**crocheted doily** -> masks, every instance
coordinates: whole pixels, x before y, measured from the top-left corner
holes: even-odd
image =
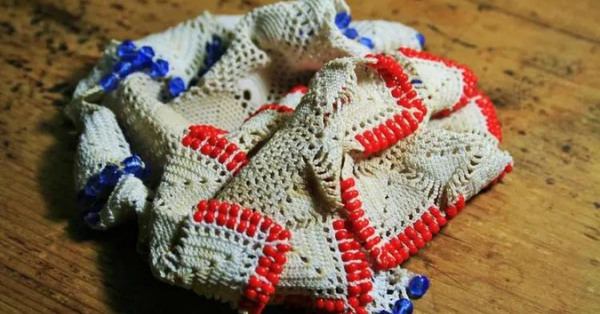
[[[434,234],[465,207],[465,202],[512,170],[512,157],[498,147],[501,140],[500,126],[490,99],[478,90],[475,75],[464,66],[421,51],[425,38],[407,25],[382,21],[352,21],[348,7],[342,0],[307,0],[266,5],[241,16],[212,16],[207,13],[160,33],[134,41],[113,42],[108,46],[91,74],[80,82],[66,111],[81,132],[76,161],[76,182],[84,219],[91,228],[106,229],[134,218],[139,226],[139,249],[148,256],[153,273],[162,280],[226,302],[243,313],[260,313],[267,304],[288,304],[335,313],[412,313],[412,300],[421,297],[429,288],[429,279],[402,269],[401,264],[429,242]]]

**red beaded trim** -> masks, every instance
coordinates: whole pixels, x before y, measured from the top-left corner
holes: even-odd
[[[448,116],[451,113],[467,105],[469,99],[475,95],[476,91],[477,79],[472,70],[463,65],[458,65],[456,62],[439,57],[426,52],[419,51],[409,48],[402,47],[397,50],[409,58],[416,58],[424,60],[440,62],[448,67],[455,68],[461,71],[463,76],[463,94],[458,102],[452,106],[452,108],[440,111],[433,114],[433,118],[439,118]]]
[[[417,98],[417,93],[409,80],[409,76],[404,72],[401,66],[391,57],[379,54],[366,56],[377,59],[377,63],[368,64],[368,66],[376,70],[380,76],[384,79],[386,86],[391,89],[392,96],[397,100],[397,104],[406,109],[416,108],[416,111],[404,110],[373,129],[365,131],[361,134],[356,135],[355,138],[364,148],[365,155],[369,155],[387,148],[393,145],[410,134],[414,133],[427,113],[427,109],[423,104],[422,100]]]
[[[289,243],[291,233],[273,220],[248,208],[243,208],[239,205],[215,200],[201,200],[197,205],[197,209],[193,214],[193,218],[196,222],[216,225],[253,238],[258,234],[265,235],[267,244],[263,247],[262,254],[258,259],[258,263],[245,288],[241,299],[238,305],[240,309],[244,309],[252,313],[260,313],[269,301],[271,297],[275,292],[275,288],[279,282],[279,277],[287,260],[285,254],[291,250]]]
[[[269,110],[273,110],[282,113],[289,113],[294,111],[294,109],[284,105],[278,104],[265,104],[260,107],[245,120],[246,121],[263,112]]]
[[[225,131],[209,125],[195,125],[189,127],[189,132],[183,137],[182,142],[183,146],[188,147],[194,150],[199,150],[201,154],[214,159],[225,166],[228,171],[235,172],[239,171],[242,167],[246,165],[248,161],[244,152],[238,149],[237,145],[224,138],[222,135],[228,133]]]
[[[485,116],[488,131],[500,141],[498,142],[502,142],[502,135],[501,126],[499,121],[497,117],[495,108],[490,98],[482,93],[477,93],[478,99],[475,101],[481,112]]]
[[[368,314],[365,306],[374,300],[370,294],[373,288],[373,284],[371,280],[373,275],[369,267],[368,257],[361,249],[361,245],[357,240],[355,236],[349,229],[353,227],[349,220],[338,219],[332,223],[341,256],[343,261],[348,283],[347,290],[347,302],[350,306],[352,310],[346,310],[346,304],[344,300],[340,299],[317,298],[315,302],[316,308],[322,311],[334,313],[349,313]]]
[[[444,217],[437,207],[433,206],[421,215],[420,219],[414,222],[412,226],[406,227],[402,233],[384,243],[371,225],[370,221],[365,215],[359,196],[359,192],[355,188],[355,180],[352,178],[341,181],[341,192],[342,202],[349,215],[349,229],[353,231],[357,238],[368,252],[378,269],[389,269],[401,264],[411,256],[409,255],[414,255],[429,242],[432,238],[447,222],[446,216],[450,220],[463,210],[465,206],[465,199],[463,195],[459,195],[456,203],[451,205],[446,208]],[[489,187],[497,183],[504,178],[504,176],[512,171],[512,165],[508,164],[500,175],[490,183]]]
[[[440,226],[446,225],[446,219],[436,207],[432,207],[420,217],[422,218],[415,222],[412,227],[407,227],[401,234],[385,243],[382,240],[370,223],[369,219],[365,216],[365,212],[362,208],[362,204],[359,198],[359,194],[355,187],[355,181],[352,177],[341,182],[342,201],[349,216],[349,220],[353,231],[369,253],[377,268],[382,269],[389,269],[399,265],[411,255],[415,254],[432,238],[432,234],[439,232]]]
[[[307,90],[307,87],[304,85],[298,85],[294,87],[286,94],[290,94],[298,92],[303,93],[301,94],[306,94]]]

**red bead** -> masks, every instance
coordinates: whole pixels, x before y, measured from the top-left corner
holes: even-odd
[[[370,250],[372,248],[381,242],[381,238],[378,236],[376,237],[374,237],[367,241],[366,245],[366,249]]]
[[[351,249],[351,244],[349,242],[345,242],[340,244],[339,243],[338,247],[341,252],[343,252],[347,251]]]
[[[241,216],[241,220],[248,220],[248,219],[252,214],[251,210],[247,209],[244,209],[242,212]]]
[[[259,280],[256,276],[251,276],[248,283],[249,285],[255,288],[259,287],[261,284]]]
[[[350,285],[352,286],[348,286],[348,291],[350,296],[355,296],[360,294],[362,290],[360,286],[358,285]]]
[[[348,190],[350,191],[343,192],[342,195],[342,200],[343,202],[347,202],[357,197],[358,195],[358,191],[356,190]]]
[[[267,268],[271,266],[272,262],[271,261],[268,257],[263,256],[259,258],[259,265],[263,267],[267,267]]]
[[[200,146],[201,142],[201,140],[197,139],[193,139],[191,143],[191,146],[190,146],[193,150],[197,150]]]
[[[330,312],[333,312],[335,309],[335,305],[333,301],[331,300],[327,300],[325,303],[325,309]]]
[[[234,152],[238,149],[236,144],[232,143],[230,144],[226,147],[225,151],[230,154]]]
[[[246,232],[246,234],[250,237],[254,237],[256,233],[257,229],[256,225],[252,224],[250,224],[247,229]]]
[[[217,225],[222,226],[227,222],[227,216],[222,214],[219,214],[216,219]]]
[[[273,285],[277,285],[279,282],[279,277],[274,273],[270,273],[265,276]]]
[[[413,240],[413,242],[418,249],[423,248],[425,245],[425,243],[423,239],[419,236],[418,236],[411,240]]]
[[[287,260],[284,254],[278,254],[274,257],[276,262],[281,265],[285,264]]]
[[[238,163],[234,161],[233,161],[231,162],[230,162],[226,165],[226,169],[229,171],[233,171],[238,165]]]
[[[335,303],[335,310],[339,311],[343,311],[345,309],[345,305],[343,300],[337,300]]]
[[[222,149],[223,149],[227,146],[228,142],[228,140],[224,138],[220,139],[217,143],[216,146]]]
[[[358,273],[348,273],[347,276],[347,281],[352,282],[359,280],[360,280],[360,274]]]
[[[291,232],[288,230],[284,230],[280,232],[278,237],[280,241],[281,240],[286,240],[291,238]]]
[[[369,225],[369,221],[368,220],[363,218],[364,219],[359,219],[352,222],[352,227],[353,225],[354,230],[361,230],[368,225]]]
[[[457,215],[457,211],[456,207],[452,206],[448,206],[445,211],[447,215],[449,218],[453,218]]]
[[[208,144],[204,144],[200,150],[200,152],[204,155],[208,155],[210,154],[212,150],[212,146]]]
[[[267,256],[273,257],[277,255],[277,250],[271,245],[266,245],[263,249],[263,253]]]
[[[285,253],[291,251],[291,246],[287,244],[277,244],[277,250],[282,253]]]
[[[353,178],[351,178],[341,181],[341,187],[342,191],[344,191],[354,186],[355,184],[355,182]]]
[[[417,233],[416,232],[412,227],[407,227],[404,232],[410,239],[413,239],[417,237]]]
[[[367,293],[372,290],[373,286],[374,285],[370,282],[365,282],[360,285],[363,293]]]
[[[415,230],[416,230],[421,233],[422,232],[424,231],[425,227],[424,223],[420,220],[418,220],[414,223],[413,227],[414,225]]]
[[[264,286],[263,284],[263,291],[268,295],[275,293],[275,287],[273,287],[273,286],[269,284],[265,284]]]
[[[364,215],[365,214],[364,210],[360,209],[358,210],[356,210],[350,213],[349,218],[349,219],[353,221],[358,219]]]
[[[274,263],[275,264],[272,264],[270,268],[271,272],[275,273],[276,274],[280,274],[283,270],[283,269],[282,265]]]
[[[323,309],[325,306],[325,300],[321,298],[317,298],[315,303],[316,307],[316,308],[320,309]]]
[[[269,234],[272,235],[276,236],[279,235],[279,234],[283,228],[279,225],[275,224],[269,231]]]
[[[214,222],[214,214],[211,212],[207,212],[209,213],[206,213],[205,217],[205,221],[208,223],[210,223]]]
[[[216,200],[210,200],[208,203],[209,206],[208,207],[209,211],[213,212],[217,211],[218,207],[220,204],[220,202]]]
[[[355,308],[356,314],[368,314],[368,312],[365,308],[361,307],[357,307],[359,308]]]
[[[254,225],[257,225],[260,220],[261,220],[262,216],[260,213],[256,212],[252,214],[250,218],[250,223]]]
[[[456,207],[460,210],[462,210],[465,206],[465,199],[463,195],[461,195],[463,194],[459,195],[458,200],[456,204]]]
[[[193,141],[192,137],[188,136],[185,136],[182,140],[182,145],[186,147],[190,146],[191,142]]]
[[[363,241],[364,241],[374,234],[375,232],[374,228],[370,227],[366,227],[368,228],[364,228],[359,234],[359,238]]]
[[[264,304],[268,303],[269,299],[268,295],[264,294],[258,294],[258,300],[259,302]]]
[[[206,211],[204,210],[208,209],[208,202],[207,200],[203,200],[198,203],[197,208],[200,211]]]
[[[245,221],[240,221],[236,229],[237,232],[244,232],[246,230],[247,226],[247,222]]]
[[[364,294],[360,296],[359,301],[360,299],[361,304],[370,304],[368,303],[372,302],[372,297],[368,294]]]
[[[350,297],[352,298],[348,298],[348,303],[349,303],[351,307],[355,308],[359,306],[360,304],[358,298],[354,297]]]
[[[353,264],[348,264],[344,267],[347,273],[352,273],[358,270],[359,268],[359,264],[355,263],[351,263]]]
[[[224,163],[229,159],[230,155],[231,154],[229,154],[225,152],[226,153],[221,154],[221,155],[218,159],[218,160],[220,163]]]
[[[201,222],[203,217],[203,212],[199,211],[197,211],[195,212],[193,217],[196,222]]]
[[[239,152],[239,153],[235,155],[234,160],[239,161],[245,161],[246,159],[246,154],[243,152]]]
[[[349,211],[351,212],[357,209],[361,208],[362,204],[360,200],[359,199],[355,199],[345,204],[345,208]]]
[[[348,238],[349,234],[348,232],[344,230],[339,230],[341,231],[336,232],[335,236],[337,240],[340,240]]]
[[[261,231],[265,232],[273,223],[272,219],[268,218],[265,218],[260,227]]]
[[[255,270],[257,274],[261,275],[262,276],[266,276],[268,273],[268,269],[266,267],[258,266]]]
[[[334,230],[338,230],[344,228],[345,226],[345,221],[343,220],[338,220],[334,221],[332,225],[333,225]]]
[[[256,299],[257,295],[258,294],[256,290],[252,288],[246,288],[244,293],[247,298],[252,300]]]

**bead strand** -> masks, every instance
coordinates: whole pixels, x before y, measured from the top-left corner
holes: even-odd
[[[246,286],[243,290],[243,297],[240,301],[239,307],[253,312],[260,312],[266,305],[275,292],[275,288],[279,282],[279,277],[287,260],[286,255],[292,249],[288,243],[291,237],[291,233],[273,220],[248,208],[242,209],[240,205],[214,200],[202,200],[197,204],[196,209],[192,215],[193,219],[196,223],[205,223],[220,226],[255,239],[261,233],[266,239],[267,243],[262,250],[262,255],[258,257],[258,264],[255,269],[255,273],[250,276]]]
[[[238,148],[236,144],[229,142],[226,138],[221,136],[227,132],[209,125],[196,125],[189,127],[189,132],[182,139],[182,144],[184,147],[188,147],[194,150],[198,150],[202,154],[216,160],[225,166],[228,171],[236,173],[240,171],[248,162],[246,154]]]

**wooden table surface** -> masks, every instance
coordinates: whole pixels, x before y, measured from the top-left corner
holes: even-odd
[[[433,283],[430,292],[416,303],[417,313],[600,313],[600,0],[430,0],[351,1],[355,19],[382,19],[405,22],[426,34],[428,50],[468,64],[479,75],[482,89],[494,99],[504,131],[504,147],[514,155],[516,169],[502,183],[471,201],[464,212],[452,221],[424,251],[403,266],[429,276]],[[233,313],[226,307],[155,280],[141,256],[135,252],[136,233],[134,224],[105,232],[89,231],[80,221],[76,207],[73,177],[73,158],[77,134],[61,112],[77,81],[90,70],[108,39],[137,38],[198,15],[204,10],[220,13],[241,13],[263,3],[252,0],[223,0],[218,3],[178,0],[103,1],[99,0],[0,0],[0,313]],[[269,313],[285,313],[282,309],[270,309]]]

